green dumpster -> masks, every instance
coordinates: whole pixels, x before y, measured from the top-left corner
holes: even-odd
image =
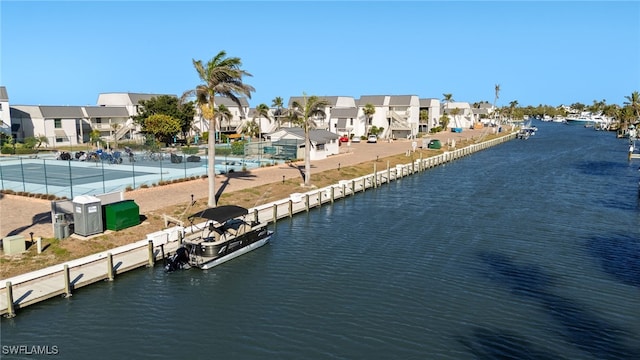
[[[119,230],[140,224],[139,207],[132,199],[104,205],[103,207],[103,211],[106,227],[109,230]]]
[[[439,149],[441,148],[441,144],[440,140],[436,139],[434,139],[430,141],[428,145],[428,148],[433,149]]]

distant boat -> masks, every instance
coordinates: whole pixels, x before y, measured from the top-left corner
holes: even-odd
[[[523,128],[522,126],[516,135],[516,138],[521,139],[527,139],[531,136],[535,135],[536,131],[538,130],[537,127],[532,125],[530,120],[523,126]]]
[[[593,125],[593,121],[590,117],[586,116],[579,116],[577,117],[567,117],[566,120],[566,124],[573,125]]]

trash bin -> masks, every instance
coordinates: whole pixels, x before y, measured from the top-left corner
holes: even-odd
[[[428,145],[428,148],[433,149],[439,149],[441,148],[441,144],[440,140],[436,139],[434,139],[430,141]]]
[[[119,230],[140,224],[139,207],[132,199],[109,204],[108,204],[103,207],[104,222],[106,225],[106,229],[111,230]]]
[[[96,197],[88,195],[76,196],[73,200],[74,214],[74,225],[75,233],[82,236],[88,236],[104,232],[102,217],[101,200]]]
[[[69,222],[65,219],[65,214],[60,213],[55,215],[54,222],[54,238],[59,239],[64,239],[70,236],[70,231]]]

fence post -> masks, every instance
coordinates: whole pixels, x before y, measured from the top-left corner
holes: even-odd
[[[44,176],[45,184],[45,193],[48,194],[49,194],[48,189],[48,182],[46,166],[46,161],[44,158],[43,161]]]

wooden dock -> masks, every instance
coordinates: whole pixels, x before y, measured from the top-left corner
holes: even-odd
[[[180,239],[200,228],[205,224],[197,224],[187,227],[177,226],[148,234],[146,239],[110,250],[0,281],[0,316],[13,317],[18,309],[58,296],[71,296],[75,289],[100,281],[108,281],[115,280],[118,274],[142,267],[152,266],[165,255],[175,251],[180,245]],[[275,223],[279,220],[301,212],[307,212],[314,208],[329,204],[339,199],[380,186],[413,174],[444,164],[516,138],[515,132],[510,135],[475,144],[424,159],[415,159],[410,163],[391,167],[387,164],[380,163],[382,170],[378,170],[375,163],[372,174],[349,180],[342,180],[337,184],[303,193],[295,193],[284,199],[249,209],[257,221]]]

